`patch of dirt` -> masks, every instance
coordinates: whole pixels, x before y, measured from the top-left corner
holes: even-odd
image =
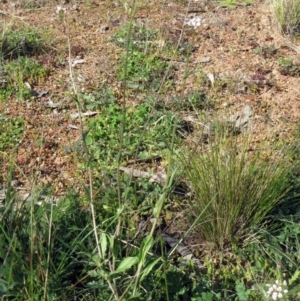
[[[191,71],[184,85],[186,62],[175,61],[176,71],[174,90],[169,92],[172,97],[194,90],[204,91],[217,103],[218,111],[220,115],[242,110],[245,104],[250,105],[254,112],[254,124],[253,133],[258,141],[264,139],[265,133],[276,133],[278,139],[287,140],[297,125],[300,115],[300,101],[299,78],[281,74],[279,70],[278,57],[289,57],[300,63],[300,46],[294,41],[278,33],[270,8],[263,1],[256,1],[252,5],[231,9],[218,7],[215,3],[211,2],[198,12],[193,9],[187,14],[188,6],[179,1],[166,1],[150,0],[137,8],[135,19],[160,32],[162,40],[177,42],[181,38],[193,45],[194,50],[191,56],[189,64]],[[23,117],[26,121],[26,129],[16,154],[18,186],[30,187],[33,177],[43,183],[56,183],[56,195],[62,194],[66,188],[71,187],[78,183],[77,162],[71,154],[65,152],[65,146],[71,145],[80,137],[79,120],[70,118],[70,114],[76,113],[76,107],[72,99],[72,82],[70,76],[68,42],[71,48],[71,60],[83,59],[84,63],[74,66],[74,77],[77,89],[83,92],[96,91],[107,85],[121,96],[120,85],[116,76],[116,68],[121,50],[112,40],[113,35],[129,21],[129,16],[121,1],[103,0],[105,1],[76,2],[66,2],[66,21],[56,13],[57,7],[56,3],[51,1],[44,6],[30,9],[24,8],[15,0],[15,5],[1,3],[0,7],[3,25],[13,22],[21,26],[28,24],[48,32],[53,42],[53,53],[57,56],[50,75],[44,83],[34,87],[36,91],[48,90],[48,94],[25,102],[13,98],[1,104],[1,111],[11,117]],[[203,21],[198,28],[184,26],[185,19],[200,16]],[[51,109],[47,106],[49,99],[55,102],[65,101],[61,107]],[[269,54],[259,53],[260,49],[277,49]],[[207,77],[208,72],[213,75],[214,83],[210,83]],[[3,164],[1,172],[4,174],[9,164]]]

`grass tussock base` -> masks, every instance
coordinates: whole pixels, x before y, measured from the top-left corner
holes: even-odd
[[[226,130],[220,130],[215,133],[214,140],[211,144],[197,150],[187,150],[182,158],[185,167],[184,174],[193,194],[188,215],[191,223],[201,214],[202,216],[195,228],[204,241],[213,243],[217,249],[222,249],[233,243],[237,243],[248,236],[254,228],[263,222],[271,211],[281,202],[282,198],[288,190],[289,184],[289,158],[280,151],[272,153],[258,150],[250,151],[250,140],[248,136],[239,137],[232,135]]]
[[[287,34],[296,35],[300,34],[300,1],[298,0],[271,0],[271,5],[275,18],[276,21],[282,33]]]

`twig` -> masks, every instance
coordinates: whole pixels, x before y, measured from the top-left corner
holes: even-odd
[[[23,19],[23,17],[17,16],[13,14],[8,13],[2,10],[0,10],[0,14],[11,17],[20,18],[18,19]]]

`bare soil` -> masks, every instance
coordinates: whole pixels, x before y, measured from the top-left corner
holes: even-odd
[[[186,62],[175,61],[176,71],[174,90],[169,93],[173,96],[195,90],[203,91],[215,100],[218,114],[223,115],[234,112],[240,112],[245,104],[250,105],[254,112],[254,123],[253,134],[257,141],[265,139],[271,131],[278,139],[286,142],[293,138],[293,133],[298,125],[300,113],[300,78],[291,74],[281,74],[278,57],[293,58],[295,64],[300,64],[300,49],[295,38],[284,36],[278,31],[269,5],[264,1],[254,1],[253,5],[236,7],[232,9],[218,7],[216,3],[207,3],[196,13],[198,2],[194,1],[196,8],[194,12],[188,13],[188,4],[183,1],[147,0],[139,3],[134,19],[158,30],[162,41],[183,39],[193,45],[194,49],[190,58],[189,67],[192,72],[184,85]],[[73,1],[67,1],[61,6],[66,8],[65,22],[56,14],[57,4],[51,1],[39,7],[31,8],[24,7],[24,1],[15,1],[14,4],[0,2],[0,11],[3,24],[12,22],[18,26],[29,25],[48,32],[52,41],[53,52],[44,54],[43,60],[48,59],[52,69],[51,73],[45,82],[32,88],[36,91],[50,91],[42,97],[23,102],[13,97],[0,104],[0,111],[11,117],[23,117],[26,121],[26,128],[15,157],[18,186],[30,187],[34,178],[40,183],[54,184],[55,194],[59,195],[80,181],[80,175],[76,172],[78,161],[74,155],[66,152],[64,148],[75,142],[80,136],[79,121],[70,117],[71,113],[77,113],[75,104],[72,100],[72,81],[70,77],[68,44],[71,48],[71,59],[84,59],[85,62],[74,67],[74,76],[78,91],[97,91],[107,84],[121,97],[120,84],[117,80],[116,69],[121,51],[112,40],[113,35],[129,21],[129,17],[121,1],[104,0],[100,1]],[[205,20],[197,29],[184,25],[184,19],[201,15]],[[55,103],[64,101],[63,105],[57,108],[47,107],[50,98]],[[2,168],[1,172],[4,176],[9,166],[8,159]],[[213,85],[208,78],[207,73],[212,73],[214,79]]]

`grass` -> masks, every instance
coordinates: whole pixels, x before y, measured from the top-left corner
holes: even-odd
[[[225,0],[223,1],[219,1],[220,6],[222,7],[235,8],[238,6],[247,6],[253,4],[253,1],[251,0],[241,1],[229,0]]]
[[[1,55],[2,59],[7,60],[15,59],[21,56],[30,57],[35,55],[49,52],[50,43],[51,35],[48,30],[44,29],[43,30],[37,29],[26,24],[16,24],[2,22],[2,33],[0,41],[1,45]]]
[[[216,120],[208,130],[207,139],[198,139],[196,147],[188,146],[187,136],[200,134],[182,117],[193,113],[213,118],[211,112],[216,109],[216,102],[205,93],[196,88],[177,96],[171,95],[174,84],[172,60],[166,60],[171,54],[184,60],[192,52],[182,53],[172,46],[161,47],[158,43],[159,33],[143,24],[133,22],[134,9],[127,6],[126,11],[132,20],[114,35],[113,41],[121,51],[116,73],[121,89],[120,95],[108,82],[90,93],[79,93],[76,84],[77,69],[68,69],[72,84],[69,94],[79,113],[80,147],[72,154],[77,166],[78,182],[60,198],[52,198],[54,187],[42,185],[38,173],[32,181],[29,196],[23,198],[13,184],[19,167],[15,165],[14,152],[26,127],[26,121],[0,116],[0,152],[10,162],[5,181],[0,188],[0,298],[4,300],[188,300],[200,301],[221,300],[266,300],[267,285],[286,280],[288,284],[287,300],[295,300],[298,292],[300,250],[299,239],[299,182],[298,178],[299,156],[293,147],[286,145],[282,151],[270,144],[266,150],[251,149],[251,134],[233,133]],[[35,85],[45,81],[54,63],[45,59],[54,53],[45,53],[38,36],[27,28],[12,35],[4,34],[2,56],[7,85],[2,91],[4,104],[8,97],[20,96],[20,105],[31,94],[24,87],[25,82]],[[193,255],[204,265],[202,269],[193,259],[184,266],[181,257],[175,254],[179,243],[171,249],[164,241],[161,234],[167,227],[173,227],[173,219],[183,225],[173,229],[182,233],[180,240],[194,236],[199,247]],[[152,174],[163,173],[166,179],[163,184],[153,183],[146,177],[135,177],[120,170],[123,166]],[[69,36],[67,42],[69,56],[83,52],[81,45],[73,47]],[[262,47],[256,53],[268,58],[273,55],[274,49]],[[67,34],[69,25],[65,12],[60,11],[60,20]],[[25,32],[30,46],[25,52],[19,47]],[[290,61],[284,60],[278,62],[285,68],[294,68]],[[83,114],[90,109],[97,115],[86,120]],[[185,190],[179,194],[176,189],[181,185]],[[27,1],[28,5],[38,5],[32,1]]]
[[[8,62],[4,67],[6,75],[6,82],[4,87],[0,90],[0,94],[4,100],[10,94],[14,94],[20,99],[27,99],[33,97],[32,93],[31,86],[37,85],[43,83],[46,79],[50,72],[50,69],[42,66],[40,63],[35,60],[24,57],[25,58],[19,57],[21,58]]]
[[[271,3],[272,8],[275,16],[275,19],[278,25],[280,30],[285,34],[295,35],[299,34],[300,26],[300,1],[298,0],[272,0]]]
[[[175,49],[173,49],[167,45],[159,45],[159,40],[158,32],[150,29],[139,23],[129,23],[115,35],[114,39],[116,44],[126,50],[120,55],[121,62],[117,71],[118,80],[127,82],[127,87],[137,92],[143,92],[151,90],[153,92],[157,92],[161,87],[161,78],[163,78],[166,70],[170,67],[165,58]],[[172,76],[170,71],[164,83],[165,89],[172,87]]]
[[[136,159],[144,159],[164,153],[168,148],[172,134],[173,128],[178,118],[172,112],[165,110],[155,111],[149,102],[147,103],[141,103],[136,106],[131,106],[126,108],[125,125],[123,132],[123,143],[122,156],[123,160]],[[103,110],[101,115],[90,122],[89,127],[89,131],[86,140],[97,166],[105,165],[109,162],[113,163],[119,151],[113,146],[119,143],[119,135],[120,127],[123,119],[123,110],[118,104],[110,104]],[[140,133],[144,133],[141,137]]]
[[[45,81],[51,70],[51,65],[43,64],[45,60],[44,56],[46,52],[49,52],[49,37],[47,31],[42,34],[36,29],[26,25],[21,28],[10,25],[6,25],[2,24],[3,30],[0,41],[1,49],[1,58],[3,71],[2,74],[2,85],[0,89],[0,100],[3,100],[7,98],[11,95],[17,95],[18,98],[23,99],[27,99],[32,97],[31,90],[27,87],[26,83],[33,85],[38,85]]]
[[[222,249],[233,243],[244,241],[251,235],[252,227],[256,227],[266,219],[271,210],[279,204],[281,199],[287,192],[289,188],[288,167],[288,157],[280,153],[276,153],[276,164],[272,163],[272,158],[259,153],[259,151],[249,152],[250,144],[247,137],[238,138],[229,133],[229,129],[222,130],[217,128],[214,133],[213,141],[206,147],[197,151],[193,149],[184,151],[187,156],[183,160],[185,166],[184,171],[188,182],[194,195],[191,201],[190,217],[192,221],[208,206],[207,210],[196,230],[204,241],[213,243],[217,249]]]

